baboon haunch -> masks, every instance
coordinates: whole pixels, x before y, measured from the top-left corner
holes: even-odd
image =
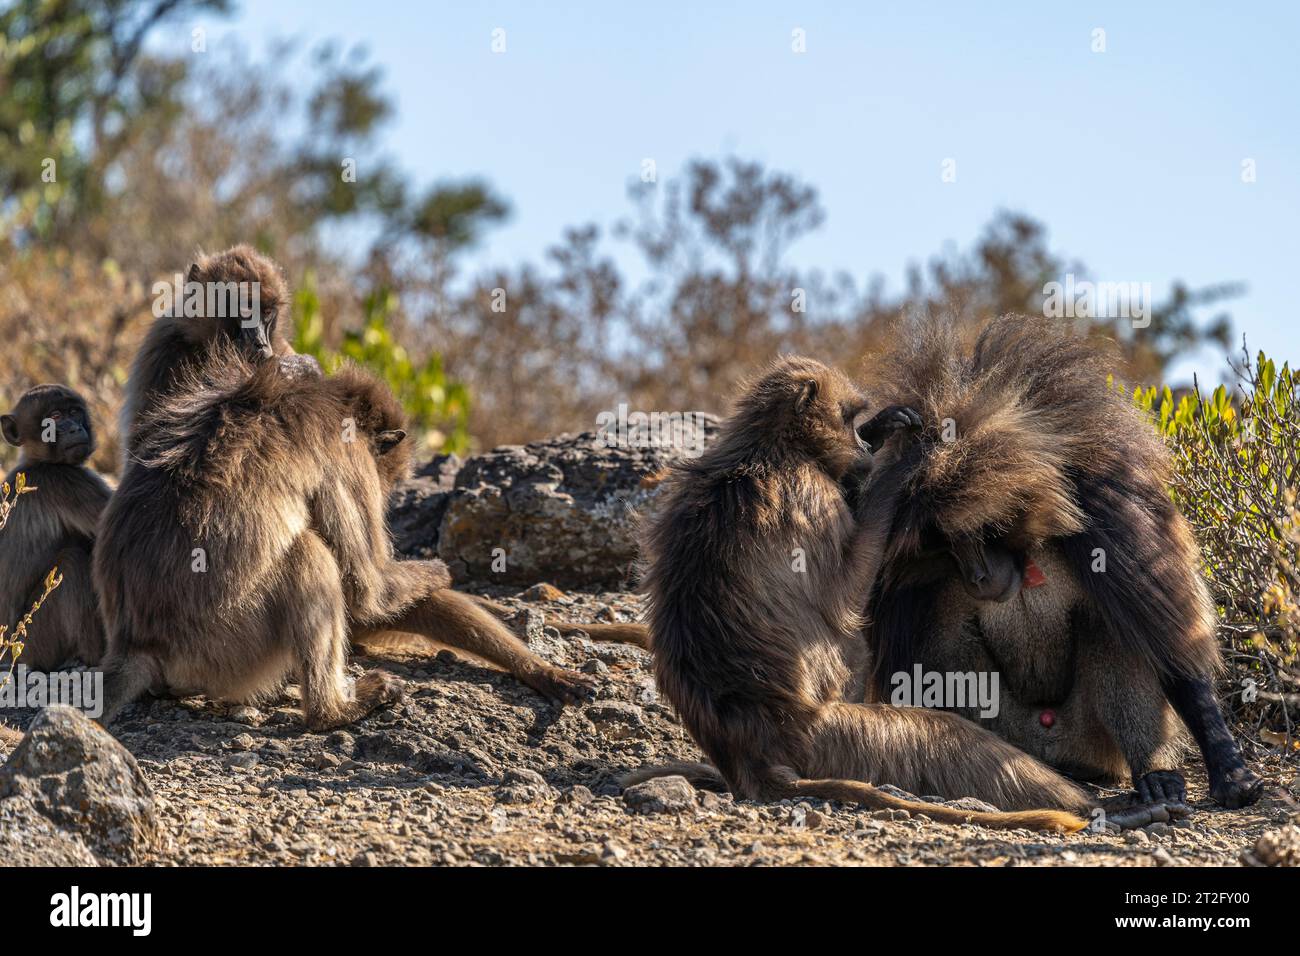
[[[378,630],[412,631],[484,655],[553,699],[568,702],[588,692],[589,680],[539,660],[489,615],[449,588],[449,575],[440,561],[396,561],[384,521],[385,497],[409,464],[400,408],[386,386],[356,369],[346,368],[330,377],[284,375],[275,362],[251,366],[235,347],[218,339],[136,423],[134,455],[103,518],[94,569],[108,633],[105,721],[150,685],[238,700],[256,699],[296,673],[309,726],[323,728],[350,722],[400,695],[400,683],[381,673],[369,673],[350,689],[343,668],[351,637]]]
[[[1167,494],[1170,460],[1162,441],[1124,394],[1106,386],[1106,351],[1054,323],[1011,315],[987,326],[971,352],[961,350],[954,330],[936,326],[919,329],[901,349],[876,363],[881,394],[919,409],[926,423],[924,459],[911,476],[870,611],[869,641],[876,655],[875,692],[889,701],[893,675],[924,671],[999,673],[1000,713],[981,721],[970,707],[960,710],[1030,753],[1079,778],[1116,781],[1129,775],[1142,799],[1183,802],[1181,718],[1202,748],[1215,801],[1234,808],[1256,800],[1261,782],[1245,766],[1214,699],[1213,679],[1220,667],[1214,609],[1199,573],[1200,557],[1189,528]]]
[[[103,632],[91,585],[91,553],[97,520],[111,493],[107,483],[84,464],[95,449],[94,429],[84,400],[73,390],[61,385],[40,385],[25,392],[11,412],[0,417],[4,440],[23,449],[17,467],[4,479],[12,486],[19,471],[35,492],[23,496],[0,539],[0,620],[11,628],[41,594],[45,577],[56,565],[63,581],[30,623],[22,660],[36,670],[53,670],[72,657],[94,665],[103,653]]]
[[[1076,815],[1092,807],[1086,793],[1044,765],[956,715],[921,709],[861,704],[866,675],[861,596],[875,578],[911,453],[895,438],[874,459],[869,450],[895,431],[909,431],[914,413],[891,407],[867,420],[864,397],[841,375],[809,359],[789,358],[775,364],[744,392],[715,445],[697,459],[679,464],[667,482],[645,543],[648,618],[657,681],[694,738],[740,798],[774,798],[807,795],[917,811],[940,820],[1070,831],[1085,825]],[[889,797],[867,782],[894,784],[914,792],[952,797],[975,796],[1020,813],[977,814]],[[841,485],[867,469],[876,471],[852,514]]]

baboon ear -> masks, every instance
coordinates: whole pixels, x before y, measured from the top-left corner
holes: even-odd
[[[796,412],[803,412],[817,397],[819,390],[819,385],[817,379],[808,379],[802,383],[795,405]]]
[[[376,442],[380,455],[386,454],[392,450],[406,438],[407,433],[401,429],[380,431],[376,436]]]
[[[186,282],[202,283],[202,275],[198,263],[196,262],[189,266],[186,276]]]
[[[18,431],[18,424],[16,418],[12,415],[8,414],[0,415],[0,429],[3,433],[4,438],[9,444],[20,447],[22,443]]]

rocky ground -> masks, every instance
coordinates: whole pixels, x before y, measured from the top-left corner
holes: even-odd
[[[777,864],[1178,866],[1300,861],[1294,773],[1285,774],[1259,805],[1243,811],[1221,811],[1209,804],[1195,766],[1190,771],[1194,811],[1190,819],[1117,835],[1053,836],[939,824],[892,810],[873,812],[814,801],[758,805],[691,788],[681,777],[655,781],[621,792],[614,778],[645,763],[701,758],[655,690],[646,653],[637,648],[562,637],[542,621],[626,618],[636,605],[631,596],[571,594],[552,601],[508,596],[505,601],[521,611],[515,623],[541,655],[596,675],[599,695],[586,705],[559,710],[503,674],[431,649],[381,647],[352,665],[385,668],[409,682],[406,702],[344,730],[322,735],[305,731],[292,695],[267,708],[229,707],[198,698],[141,702],[113,727],[117,737],[134,756],[139,771],[124,769],[125,754],[85,757],[97,744],[76,742],[74,754],[39,739],[0,773],[0,849],[11,862],[134,862],[159,865],[290,864],[359,865],[431,864],[764,865]],[[85,798],[79,765],[97,769],[102,794]],[[140,774],[153,794],[152,809],[143,805],[131,773]],[[107,822],[85,811],[103,802]],[[60,803],[82,807],[77,816],[61,813]]]
[[[1051,836],[939,824],[898,811],[875,812],[814,802],[757,805],[694,789],[682,778],[660,779],[621,792],[615,780],[628,769],[701,756],[656,692],[647,654],[637,648],[562,636],[545,622],[630,620],[639,609],[626,584],[635,574],[637,519],[678,450],[640,438],[613,448],[594,432],[494,450],[463,462],[450,455],[427,463],[394,496],[389,517],[397,547],[408,557],[442,557],[463,585],[487,592],[517,610],[513,625],[542,656],[596,676],[598,695],[582,706],[559,710],[513,679],[442,648],[404,644],[371,647],[351,668],[383,667],[407,681],[406,702],[332,734],[307,733],[292,695],[265,707],[230,706],[199,699],[145,701],[126,711],[112,728],[125,750],[74,711],[5,712],[5,722],[30,734],[0,733],[0,853],[5,863],[284,864],[375,865],[432,864],[754,865],[758,864],[1177,865],[1300,862],[1294,767],[1257,766],[1274,784],[1258,806],[1225,812],[1209,804],[1197,766],[1188,768],[1195,812],[1189,819],[1116,835]],[[677,437],[700,447],[717,433],[711,418]]]

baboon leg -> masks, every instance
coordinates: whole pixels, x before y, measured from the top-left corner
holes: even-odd
[[[321,731],[353,723],[376,708],[402,699],[403,683],[388,673],[373,670],[352,684],[345,671],[349,642],[345,607],[338,566],[328,548],[319,538],[309,534],[301,537],[286,559],[287,579],[280,587],[280,599],[269,623],[271,633],[289,642],[297,659],[304,715],[310,729]]]
[[[433,593],[391,619],[373,627],[359,629],[358,636],[377,631],[399,631],[421,635],[474,654],[499,666],[549,699],[560,704],[571,704],[590,697],[593,692],[593,681],[585,675],[554,666],[536,655],[497,619],[472,598],[445,587]]]
[[[1079,682],[1075,692],[1092,702],[1095,717],[1128,765],[1134,789],[1142,802],[1181,804],[1186,802],[1186,782],[1178,768],[1184,759],[1184,736],[1156,675],[1146,663],[1108,640],[1098,646],[1084,650],[1079,659]],[[1108,740],[1095,740],[1094,764],[1105,767]]]
[[[1251,805],[1259,799],[1263,789],[1263,780],[1245,766],[1240,750],[1227,726],[1217,700],[1212,682],[1207,678],[1170,677],[1163,682],[1170,701],[1196,740],[1205,760],[1212,798],[1222,806],[1233,809]]]
[[[102,726],[108,727],[123,708],[137,699],[161,679],[161,670],[156,660],[147,655],[125,652],[115,648],[124,648],[126,641],[118,639],[106,655],[102,665],[103,681],[102,699],[103,705],[98,720]]]
[[[645,625],[633,622],[627,623],[605,623],[601,622],[579,623],[552,621],[551,624],[564,636],[571,636],[577,634],[585,634],[592,641],[631,644],[648,651],[651,650],[649,630]]]
[[[974,797],[1009,810],[1061,810],[1073,822],[1073,814],[1087,814],[1095,804],[1082,789],[1036,759],[955,714],[925,709],[841,703],[826,704],[809,729],[810,763],[804,776],[887,782],[913,793],[937,794],[946,798]]]
[[[53,564],[63,581],[48,597],[29,625],[24,648],[20,660],[34,670],[47,671],[56,669],[74,657],[90,665],[98,664],[104,652],[103,627],[92,584],[90,554],[82,547],[69,547],[59,551]],[[39,597],[43,590],[43,583],[31,597],[28,607]]]
[[[650,651],[650,635],[646,625],[638,623],[608,623],[602,622],[580,623],[550,620],[546,622],[564,636],[572,636],[576,634],[585,634],[593,641],[631,644]],[[501,620],[507,620],[513,617],[515,613],[512,609],[484,597],[473,595],[466,595],[475,603]]]

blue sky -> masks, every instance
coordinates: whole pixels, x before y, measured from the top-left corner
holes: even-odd
[[[795,174],[818,188],[828,221],[790,252],[795,265],[849,271],[860,280],[877,273],[897,292],[907,264],[937,253],[948,241],[967,247],[999,207],[1024,211],[1048,224],[1051,246],[1084,263],[1099,280],[1151,282],[1158,300],[1175,277],[1195,286],[1226,280],[1245,281],[1249,293],[1231,303],[1235,326],[1255,348],[1300,361],[1300,339],[1291,288],[1297,268],[1296,218],[1300,210],[1300,4],[1089,3],[862,3],[446,3],[279,0],[244,3],[234,17],[207,21],[213,39],[232,33],[259,52],[255,37],[270,34],[363,43],[380,66],[398,110],[385,147],[418,182],[481,174],[511,201],[515,214],[472,255],[475,266],[537,260],[567,225],[593,221],[607,225],[629,210],[625,189],[647,156],[657,161],[661,182],[691,157],[737,154]],[[1174,377],[1222,376],[1222,358],[1210,353],[1179,364]],[[955,158],[957,182],[941,182],[940,163]],[[806,31],[806,54],[790,50],[795,27]],[[506,53],[491,52],[493,29],[505,29]],[[1241,182],[1241,162],[1255,160],[1257,182]],[[1091,52],[1095,28],[1105,29],[1106,52]]]

